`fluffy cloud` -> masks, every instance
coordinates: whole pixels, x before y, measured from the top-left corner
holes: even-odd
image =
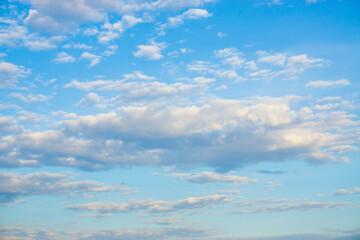
[[[190,9],[184,12],[180,15],[173,17],[168,18],[168,20],[167,24],[162,26],[163,28],[168,27],[175,27],[179,25],[184,23],[184,20],[190,19],[191,20],[203,18],[207,18],[213,15],[209,13],[204,9]]]
[[[115,81],[109,80],[101,80],[85,82],[81,82],[74,80],[70,83],[64,86],[67,87],[72,87],[87,91],[90,91],[96,88],[99,91],[108,91],[117,92],[121,93],[117,97],[110,99],[114,102],[119,102],[134,101],[148,99],[156,99],[164,97],[169,98],[166,100],[171,100],[171,98],[176,98],[181,97],[187,95],[198,94],[202,94],[207,88],[207,86],[203,84],[187,84],[180,82],[169,84],[164,82],[152,81],[148,81],[154,77],[151,77],[143,74],[136,71],[131,74],[125,74],[124,77],[130,80],[119,80]],[[143,80],[147,81],[133,81],[137,79]]]
[[[168,201],[141,200],[132,200],[127,203],[93,203],[73,205],[68,206],[65,208],[77,211],[94,211],[101,214],[106,213],[125,213],[127,212],[144,210],[150,213],[168,213],[176,211],[180,211],[192,209],[199,209],[209,207],[216,204],[220,204],[227,201],[229,199],[224,195],[210,195],[212,196],[198,197],[193,197],[184,199],[172,202]]]
[[[27,69],[25,67],[2,61],[1,63],[0,61],[0,88],[8,87],[14,85],[17,81],[19,79],[24,77],[31,72]]]
[[[56,58],[53,61],[57,63],[66,63],[70,62],[70,63],[75,61],[76,59],[76,58],[72,56],[65,52],[61,52],[59,53],[58,53]]]
[[[220,174],[212,172],[204,171],[206,172],[194,173],[177,173],[167,174],[166,176],[177,178],[193,183],[201,183],[222,182],[227,182],[235,184],[246,184],[254,182],[257,182],[257,180],[246,177],[233,175],[229,174]]]
[[[335,161],[349,161],[341,155],[344,151],[353,151],[353,144],[359,140],[355,130],[358,123],[351,119],[355,116],[340,112],[313,113],[310,108],[304,107],[298,110],[291,109],[291,102],[302,100],[298,97],[291,96],[283,98],[258,98],[243,100],[230,100],[214,99],[201,106],[165,106],[161,104],[150,104],[139,106],[126,106],[118,108],[118,112],[113,112],[95,115],[81,116],[73,120],[67,120],[54,124],[62,128],[58,130],[37,131],[39,132],[27,131],[2,138],[0,163],[4,166],[19,166],[26,164],[70,166],[87,169],[100,169],[118,166],[151,165],[156,166],[173,166],[190,167],[209,166],[221,171],[235,169],[245,164],[266,161],[282,161],[294,159],[316,162]],[[349,134],[348,129],[354,129],[354,133]]]
[[[161,53],[162,50],[166,48],[166,44],[164,42],[160,43],[156,43],[155,41],[151,40],[149,45],[141,45],[137,46],[138,50],[137,52],[134,52],[134,56],[137,57],[143,57],[147,58],[151,60],[158,60],[164,57],[163,56]]]
[[[88,93],[87,95],[82,98],[81,99],[76,105],[77,106],[92,106],[96,108],[98,108],[105,109],[107,106],[105,98],[95,93]]]
[[[119,37],[121,33],[123,33],[126,29],[130,28],[139,23],[143,22],[143,19],[134,17],[130,15],[124,15],[121,20],[113,24],[106,22],[102,27],[103,31],[100,32],[98,38],[99,42],[103,44],[106,44],[115,39]]]
[[[101,60],[101,56],[99,56],[95,54],[87,52],[84,52],[80,57],[80,59],[85,59],[90,61],[89,67],[91,67],[97,65]]]
[[[272,65],[284,66],[286,58],[285,54],[279,53],[277,54],[268,56],[264,56],[260,58],[259,58],[258,62],[265,63],[263,62],[267,63],[274,64]]]
[[[17,98],[27,103],[36,102],[42,102],[47,101],[52,97],[50,96],[46,96],[42,94],[33,95],[33,94],[24,95],[20,93],[15,92],[8,95],[11,97]]]
[[[156,78],[152,76],[148,76],[144,74],[140,71],[134,71],[133,73],[125,74],[124,73],[124,78],[128,79],[132,79],[149,80],[153,80]]]
[[[323,88],[335,86],[346,86],[351,84],[349,80],[347,79],[339,79],[341,80],[327,81],[312,81],[306,84],[307,87],[321,87]]]
[[[24,3],[30,3],[32,8],[25,19],[24,23],[39,31],[62,32],[69,32],[79,25],[90,22],[99,22],[107,19],[108,15],[113,13],[124,16],[136,14],[140,12],[146,12],[163,11],[169,9],[181,9],[202,6],[207,3],[215,1],[213,0],[179,1],[169,0],[139,1],[122,1],[124,0],[108,1],[104,0],[96,1],[87,0],[79,2],[75,2],[71,0],[65,0],[60,2],[56,2],[49,0],[20,0]],[[195,9],[185,13],[184,18],[193,18],[204,17],[204,13],[199,9]],[[117,37],[115,31],[109,31],[113,34],[106,33],[100,35],[107,35],[99,37],[100,42],[105,43],[110,40]],[[134,19],[125,19],[127,26],[134,24]]]
[[[0,136],[10,133],[12,133],[17,132],[22,130],[22,127],[18,125],[17,121],[12,117],[6,116],[1,116],[0,119]]]
[[[63,36],[59,36],[43,37],[37,34],[31,33],[30,34],[27,28],[23,26],[17,21],[5,18],[0,18],[0,24],[1,22],[0,31],[0,45],[3,45],[13,47],[23,46],[33,51],[53,49],[57,47],[57,43],[58,44],[67,38]]]
[[[214,64],[208,61],[193,61],[193,63],[187,65],[188,70],[192,71],[196,71],[203,74],[212,74],[221,79],[234,81],[253,80],[271,80],[277,78],[294,79],[298,77],[298,75],[309,69],[322,67],[329,63],[329,61],[324,59],[310,57],[305,54],[292,56],[289,56],[285,53],[270,54],[263,51],[258,51],[259,58],[251,60],[246,59],[245,54],[232,47],[218,50],[215,50],[215,57],[221,59],[221,65]]]
[[[135,191],[132,189],[122,186],[108,186],[103,183],[89,180],[75,181],[71,181],[70,174],[60,173],[38,172],[22,175],[15,173],[0,172],[0,202],[11,202],[20,197],[34,195],[71,195],[87,193],[104,192],[114,191],[125,192]]]

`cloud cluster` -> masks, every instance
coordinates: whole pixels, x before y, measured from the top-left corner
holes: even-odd
[[[123,186],[117,185],[113,186],[90,180],[72,181],[70,173],[60,173],[38,172],[22,175],[16,173],[0,172],[0,202],[5,203],[14,201],[18,198],[34,195],[75,195],[87,193],[106,192],[112,191],[128,193],[130,192],[134,192],[134,190]]]
[[[0,64],[0,88],[2,88],[12,86],[16,83],[19,79],[24,77],[30,73],[30,70],[25,68],[26,67],[16,65],[8,62],[1,61]]]
[[[259,206],[248,209],[243,209],[235,211],[235,213],[242,214],[247,213],[245,214],[264,213],[270,213],[288,211],[301,211],[319,209],[323,209],[342,208],[347,205],[352,204],[348,202],[302,202],[300,203],[287,203],[275,205],[271,205]]]
[[[101,114],[80,116],[72,120],[66,120],[55,123],[56,129],[41,131],[24,131],[2,138],[0,162],[3,167],[13,167],[25,165],[51,165],[70,166],[87,169],[104,169],[116,166],[132,166],[136,165],[190,167],[209,166],[219,171],[225,171],[238,168],[246,164],[267,161],[303,160],[313,162],[338,161],[350,161],[341,153],[354,150],[353,144],[359,141],[357,131],[358,122],[353,120],[353,115],[342,112],[322,112],[314,113],[308,106],[296,110],[294,103],[303,99],[294,95],[281,98],[260,97],[246,100],[213,99],[202,105],[183,106],[151,104],[139,106],[128,106],[120,107],[115,111]],[[100,81],[90,86],[105,84]],[[73,86],[80,83],[73,81]]]
[[[274,79],[294,79],[298,77],[298,75],[312,68],[318,68],[326,66],[330,61],[323,59],[310,57],[305,54],[290,56],[285,53],[277,53],[273,54],[263,51],[257,51],[258,59],[247,59],[245,55],[236,48],[232,47],[218,50],[215,50],[215,57],[221,60],[221,64],[217,64],[206,61],[193,61],[193,63],[187,65],[188,71],[195,71],[204,74],[211,74],[221,79],[228,81],[260,80],[264,80],[268,81]],[[332,83],[326,83],[332,85],[347,85],[350,83],[343,80]],[[314,83],[308,83],[309,86],[320,84],[316,82]]]
[[[33,51],[53,49],[57,47],[57,43],[58,44],[66,39],[66,37],[59,35],[52,36],[48,37],[40,36],[35,33],[30,33],[28,29],[20,24],[18,20],[14,20],[5,18],[0,18],[0,46],[3,45],[12,47],[16,47],[23,46]]]
[[[193,183],[201,183],[222,182],[228,182],[234,184],[246,184],[250,183],[257,182],[257,180],[246,177],[233,175],[229,174],[221,174],[212,172],[204,171],[206,172],[194,173],[178,173],[166,174],[166,176],[177,178]]]
[[[0,236],[5,240],[12,240],[16,239],[27,240],[37,239],[46,240],[72,239],[83,240],[130,240],[128,239],[137,240],[146,240],[169,239],[194,239],[198,238],[201,239],[210,237],[216,234],[207,229],[190,227],[185,227],[154,229],[145,228],[131,229],[127,228],[90,230],[66,231],[61,231],[54,229],[47,229],[37,228],[31,229],[23,227],[4,227],[0,229]]]
[[[164,57],[163,56],[161,52],[162,50],[166,48],[166,44],[164,42],[158,43],[152,40],[151,39],[150,44],[146,45],[140,45],[136,48],[139,50],[133,53],[135,57],[144,57],[150,60],[159,60]]]
[[[168,201],[141,200],[132,200],[127,203],[92,203],[72,205],[65,207],[68,209],[76,211],[94,211],[100,214],[113,213],[123,213],[135,211],[146,211],[150,213],[169,213],[177,211],[182,211],[192,209],[200,209],[210,207],[216,204],[220,204],[226,202],[228,199],[228,197],[224,195],[210,195],[212,196],[197,197],[193,197],[184,199],[172,202]]]

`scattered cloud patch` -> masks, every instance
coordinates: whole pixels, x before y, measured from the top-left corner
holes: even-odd
[[[222,182],[226,182],[234,184],[247,184],[257,182],[257,180],[246,177],[233,175],[229,174],[219,174],[219,173],[204,171],[206,172],[194,173],[177,173],[167,174],[166,176],[177,178],[193,183],[201,183]]]
[[[164,57],[163,56],[161,52],[162,50],[166,48],[166,44],[164,42],[158,43],[154,42],[156,41],[151,40],[149,45],[141,45],[137,46],[138,51],[136,52],[134,52],[134,56],[137,57],[144,57],[150,60],[159,60]]]
[[[349,80],[347,79],[339,79],[341,80],[327,81],[312,81],[306,84],[307,87],[320,87],[325,88],[329,87],[342,86],[347,86],[351,84]]]
[[[76,59],[76,58],[72,56],[65,52],[61,52],[59,53],[58,53],[56,58],[53,61],[57,63],[70,63],[75,61]]]
[[[72,195],[88,193],[103,192],[115,191],[122,192],[130,192],[135,190],[122,186],[107,186],[106,184],[90,180],[74,181],[71,180],[71,175],[64,173],[59,173],[39,172],[23,175],[15,173],[0,172],[0,177],[1,181],[0,186],[0,202],[14,202],[16,198],[34,195]]]
[[[100,64],[101,58],[102,60],[101,56],[99,56],[95,54],[87,52],[86,52],[82,53],[82,54],[79,59],[82,60],[80,59],[85,59],[90,61],[89,67],[92,67],[98,64],[99,62]]]

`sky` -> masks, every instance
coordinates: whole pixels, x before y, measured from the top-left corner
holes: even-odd
[[[0,3],[0,238],[6,240],[130,240],[151,240],[158,239],[191,240],[360,240],[360,118],[360,66],[360,2],[356,0],[74,0],[5,0]]]

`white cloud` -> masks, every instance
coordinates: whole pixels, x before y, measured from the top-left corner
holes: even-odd
[[[28,103],[35,102],[42,102],[47,101],[52,97],[50,96],[46,96],[42,94],[38,94],[36,95],[30,94],[26,95],[26,96],[20,93],[14,92],[9,94],[10,97],[14,97],[19,99],[23,101],[24,102]]]
[[[228,182],[234,184],[246,184],[250,183],[257,182],[257,180],[246,177],[233,175],[229,174],[217,174],[219,173],[204,171],[206,172],[194,173],[175,173],[164,175],[169,177],[178,178],[189,182],[196,183],[201,183],[222,182]]]
[[[195,82],[201,84],[208,84],[216,81],[216,79],[212,78],[198,77],[196,77],[192,80]]]
[[[91,67],[97,65],[101,60],[101,56],[99,56],[95,54],[87,52],[86,52],[82,53],[82,54],[79,59],[86,59],[90,61],[89,67]]]
[[[286,58],[286,55],[282,53],[276,53],[278,54],[268,56],[264,56],[260,58],[259,58],[258,62],[263,63],[269,63],[274,65],[283,66],[284,66]]]
[[[110,81],[98,80],[96,81],[80,82],[76,80],[72,80],[71,83],[66,84],[64,87],[67,88],[72,87],[80,89],[86,91],[90,91],[95,88],[106,85],[110,83]]]
[[[134,52],[134,56],[137,57],[143,57],[147,58],[151,60],[158,60],[164,57],[163,56],[161,53],[162,50],[166,48],[166,44],[164,42],[158,43],[157,43],[154,41],[152,39],[149,45],[141,45],[137,46],[138,50],[137,52]]]
[[[4,135],[5,134],[17,132],[19,132],[24,129],[19,125],[18,124],[15,118],[8,116],[1,116],[0,119],[0,136]]]
[[[194,61],[190,64],[187,64],[187,69],[191,71],[207,72],[213,68],[217,67],[216,66],[207,61]]]
[[[317,196],[336,196],[351,195],[360,194],[360,187],[355,187],[351,189],[339,189],[331,193],[323,194],[317,194]]]
[[[89,46],[83,43],[70,43],[65,45],[64,44],[63,48],[72,48],[79,49],[90,50],[94,48],[91,46]]]
[[[90,89],[96,86],[101,90],[124,91],[116,100],[137,99],[144,99],[145,101],[135,105],[123,105],[114,112],[94,115],[80,116],[75,119],[53,123],[59,129],[34,132],[29,130],[2,139],[0,162],[5,166],[21,166],[26,159],[33,164],[69,166],[86,169],[103,169],[119,166],[149,165],[154,166],[209,167],[223,171],[235,169],[246,164],[267,161],[300,160],[314,162],[337,161],[350,161],[342,155],[343,148],[336,148],[340,145],[352,146],[358,141],[357,134],[348,134],[349,129],[356,129],[358,123],[352,120],[353,115],[338,111],[314,113],[309,107],[293,108],[292,103],[304,99],[296,96],[277,98],[266,97],[241,100],[207,99],[207,104],[198,105],[170,105],[162,104],[162,98],[158,101],[148,101],[149,98],[157,98],[163,96],[173,97],[184,92],[195,91],[191,85],[180,83],[176,85],[156,82],[107,82],[102,81],[93,83],[72,82],[71,85],[81,88]],[[180,145],[175,150],[173,145]],[[147,144],[151,140],[151,145]]]
[[[224,203],[228,200],[228,197],[224,195],[209,195],[211,196],[197,197],[193,197],[180,200],[172,202],[168,201],[142,200],[132,200],[127,203],[99,203],[101,202],[94,203],[71,205],[65,208],[70,209],[76,211],[95,211],[100,214],[107,213],[123,213],[142,210],[151,213],[168,213],[178,211],[182,211],[192,209],[200,209],[212,206],[212,205]]]
[[[107,48],[103,54],[105,56],[109,56],[115,54],[117,52],[118,46],[114,44],[115,45],[111,45],[107,46]]]
[[[99,32],[99,34],[98,38],[99,42],[103,44],[107,44],[111,41],[119,37],[121,33],[122,33],[127,29],[132,27],[135,25],[144,21],[142,18],[137,18],[133,16],[129,15],[124,15],[121,20],[113,24],[106,22],[103,26],[102,24],[102,29],[104,29],[104,31]]]
[[[70,63],[75,61],[76,59],[76,58],[72,56],[65,52],[61,52],[59,53],[58,53],[56,58],[53,61],[57,63]]]
[[[235,212],[241,214],[245,213],[249,214],[262,213],[270,213],[288,211],[303,211],[317,209],[338,209],[350,204],[351,203],[345,202],[303,202],[299,203],[288,203],[276,205],[261,206],[255,207],[248,209],[238,210]]]
[[[32,9],[30,9],[28,15],[24,20],[24,24],[32,27],[39,31],[54,32],[60,32],[65,33],[71,31],[71,29],[75,27],[76,24],[73,22],[66,22],[66,23],[59,21],[57,21],[53,18],[49,16],[43,15],[36,10]]]
[[[174,239],[172,238],[181,239],[188,239],[207,238],[214,235],[214,233],[206,229],[190,227],[176,227],[156,229],[154,228],[138,228],[132,229],[128,228],[104,229],[89,230],[65,231],[55,229],[31,228],[17,226],[15,227],[4,227],[0,228],[0,233],[8,238],[5,240],[18,240],[20,235],[22,240],[31,240],[35,239],[50,240],[56,240],[66,238],[66,239],[91,240],[143,240]]]
[[[316,3],[322,1],[327,1],[325,0],[306,0],[306,1],[307,4],[311,4]]]
[[[13,86],[18,80],[19,79],[24,77],[30,73],[30,70],[26,69],[25,67],[16,65],[8,62],[1,61],[0,64],[0,88],[9,87],[9,86]]]
[[[162,24],[157,28],[157,32],[158,30],[161,36],[162,35],[164,34],[163,30],[170,27],[172,28],[176,27],[184,23],[184,20],[194,20],[202,18],[207,18],[213,15],[209,13],[204,9],[190,9],[186,11],[185,11],[181,14],[174,17],[170,17],[167,19],[167,23]]]
[[[327,81],[312,81],[306,84],[307,87],[321,87],[323,88],[335,86],[347,86],[351,84],[349,80],[347,79],[339,79],[341,80]]]
[[[71,181],[71,175],[67,173],[60,173],[38,172],[22,175],[15,173],[0,172],[0,202],[8,202],[15,201],[15,199],[22,196],[39,195],[73,195],[87,193],[116,191],[123,192],[132,192],[135,190],[123,186],[117,185],[113,186],[91,180]]]
[[[219,38],[223,38],[226,37],[226,34],[222,33],[223,32],[218,32],[217,35]]]
[[[236,48],[226,48],[224,49],[215,51],[215,56],[219,58],[223,58],[225,59],[221,62],[225,65],[229,65],[235,68],[243,67],[242,66],[242,65],[245,61],[246,60],[242,57],[243,53],[238,51],[238,49]]]
[[[19,25],[17,21],[4,18],[0,18],[0,21],[3,25],[1,29],[0,36],[0,45],[4,45],[12,47],[24,46],[28,48],[33,51],[41,50],[52,49],[56,48],[58,43],[63,42],[66,38],[63,36],[53,36],[48,38],[44,37],[41,37],[34,33],[30,34],[27,28],[23,26]]]
[[[134,71],[133,73],[125,74],[124,73],[124,78],[128,79],[132,79],[149,80],[153,80],[156,78],[152,76],[148,76],[144,74],[140,71]]]
[[[80,100],[76,105],[77,106],[92,106],[96,108],[100,108],[103,109],[107,108],[107,104],[105,98],[101,96],[97,95],[99,94],[94,93],[90,92],[92,93],[89,93]]]

